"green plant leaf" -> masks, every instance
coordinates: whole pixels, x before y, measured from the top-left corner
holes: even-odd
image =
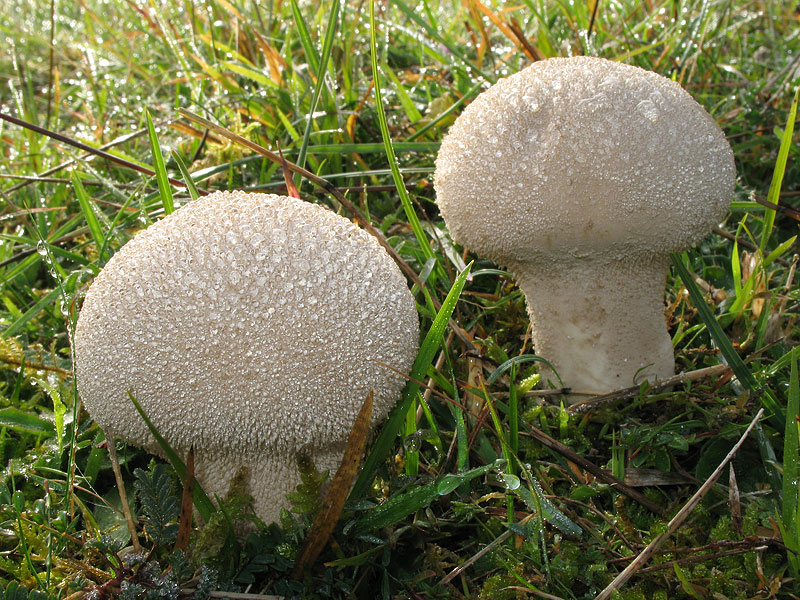
[[[180,457],[158,431],[141,406],[129,390],[128,393],[129,398],[149,429],[180,479],[185,481],[186,473],[186,465]],[[208,523],[211,516],[216,512],[216,508],[198,482],[195,480],[193,494],[194,504],[204,521]]]
[[[371,511],[353,526],[352,533],[361,534],[378,529],[389,526],[400,521],[409,515],[426,506],[439,496],[449,494],[461,485],[492,470],[498,470],[504,467],[506,461],[499,461],[495,464],[491,464],[480,467],[458,474],[450,474],[442,476],[428,484],[412,488],[408,491],[390,499]]]
[[[73,172],[71,178],[75,193],[88,226],[91,235],[100,255],[101,262],[106,261],[105,238],[102,229],[93,208],[92,203],[77,173]]]
[[[172,192],[166,171],[163,157],[150,113],[146,111],[146,122],[153,161],[160,195],[165,214],[168,215],[174,211],[174,201]]]
[[[782,510],[780,518],[783,541],[787,548],[787,554],[793,577],[798,577],[800,573],[800,510],[800,492],[798,488],[800,452],[800,384],[798,378],[798,362],[797,357],[793,352],[792,356],[784,438],[782,484]]]
[[[174,481],[168,472],[164,464],[152,462],[148,471],[138,468],[134,470],[136,494],[145,516],[145,530],[148,535],[156,544],[161,545],[169,544],[175,541],[178,531],[179,504],[175,491]]]
[[[682,257],[686,257],[686,253],[680,254],[672,253],[673,264],[688,292],[692,301],[709,333],[721,352],[726,362],[742,385],[753,392],[758,392],[763,406],[772,413],[770,418],[779,429],[784,429],[784,423],[785,413],[773,393],[766,384],[760,385],[736,351],[707,304],[704,295],[700,290],[683,262]]]
[[[9,427],[12,429],[22,432],[37,434],[53,435],[55,432],[54,424],[50,421],[37,416],[30,412],[23,411],[13,407],[0,409],[0,426]]]
[[[186,185],[192,200],[197,200],[199,197],[199,192],[189,171],[185,163],[178,152],[174,151],[173,150],[172,155],[181,173],[183,179]]]
[[[371,59],[376,108],[381,134],[394,183],[398,193],[407,219],[425,258],[437,260],[437,271],[442,277],[446,277],[431,247],[427,236],[422,227],[402,177],[394,150],[383,105],[377,50],[377,35],[375,21],[375,0],[370,0],[370,37]]]
[[[781,141],[767,198],[767,202],[778,205],[789,152],[792,142],[800,92],[799,87],[795,93]],[[776,214],[775,209],[770,209],[765,212],[763,229],[760,241],[760,250],[764,252],[771,236]]]
[[[410,378],[404,389],[402,400],[392,409],[365,462],[363,469],[355,483],[349,497],[349,502],[354,502],[365,494],[377,471],[380,464],[388,457],[396,437],[401,432],[409,407],[419,391],[419,382],[424,377],[442,343],[443,336],[464,286],[473,263],[470,263],[455,281],[425,337],[412,367]]]
[[[323,90],[325,89],[325,75],[333,48],[338,23],[341,0],[331,0],[331,7],[328,19],[328,24],[323,42],[319,63],[316,69],[316,82],[311,104],[309,108],[303,138],[296,163],[301,167],[305,167],[305,161],[314,119],[314,114]],[[299,186],[300,176],[298,173],[295,177],[295,184]],[[294,10],[295,4],[293,0],[292,5]]]

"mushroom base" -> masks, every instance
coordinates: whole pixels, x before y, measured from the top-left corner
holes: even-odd
[[[570,388],[569,401],[574,403],[590,395],[603,394],[643,382],[667,378],[674,374],[673,346],[665,324],[664,292],[669,263],[669,257],[651,257],[636,262],[583,260],[570,264],[543,261],[508,265],[510,271],[517,276],[519,285],[525,295],[532,323],[535,352],[552,364],[564,387]],[[544,368],[543,381],[561,388],[558,377],[549,369]]]
[[[291,505],[286,499],[286,494],[295,492],[297,485],[301,482],[296,459],[279,456],[251,455],[243,457],[241,455],[210,458],[201,454],[196,457],[195,476],[209,496],[223,498],[228,494],[237,476],[242,478],[242,486],[240,491],[253,497],[255,515],[266,523],[279,522],[282,508],[290,509]],[[341,464],[343,449],[331,449],[327,452],[314,451],[313,456],[314,465],[318,471],[329,471],[331,479]]]

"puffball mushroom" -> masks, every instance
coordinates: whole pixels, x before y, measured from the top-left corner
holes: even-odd
[[[129,389],[160,433],[176,451],[186,453],[194,444],[197,478],[207,492],[225,496],[232,478],[245,466],[250,475],[246,490],[255,498],[255,513],[266,522],[277,520],[286,495],[300,482],[295,458],[302,453],[312,457],[318,469],[337,471],[353,421],[370,391],[374,392],[372,425],[384,418],[399,396],[405,382],[392,368],[406,373],[417,354],[419,326],[415,303],[399,270],[375,238],[332,211],[293,198],[238,192],[218,192],[191,202],[135,236],[113,256],[89,288],[75,330],[75,352],[79,394],[93,419],[112,436],[160,455],[160,449],[127,395]]]
[[[736,179],[731,148],[714,119],[675,82],[643,69],[598,58],[578,57],[542,60],[490,87],[467,107],[444,138],[436,163],[435,187],[441,214],[456,241],[504,266],[515,275],[528,303],[536,353],[552,363],[565,385],[575,390],[601,393],[674,374],[673,348],[665,325],[664,290],[671,252],[686,249],[701,239],[725,215]]]

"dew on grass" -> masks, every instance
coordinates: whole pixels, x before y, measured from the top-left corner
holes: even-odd
[[[437,484],[436,492],[440,495],[446,495],[451,493],[463,483],[463,478],[455,475],[449,475],[442,478]]]

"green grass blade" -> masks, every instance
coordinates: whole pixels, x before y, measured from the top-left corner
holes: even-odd
[[[400,172],[389,131],[383,104],[377,52],[377,39],[375,21],[375,0],[370,0],[370,37],[371,59],[377,115],[387,158],[391,170],[394,183],[399,195],[404,211],[425,258],[436,258],[425,233],[417,216]]]
[[[55,434],[55,428],[53,422],[37,416],[31,412],[22,410],[12,407],[0,409],[0,426],[7,427],[20,432],[51,436]]]
[[[314,73],[319,73],[319,66],[320,58],[315,48],[307,26],[296,0],[291,0],[291,9],[296,29],[298,35],[311,71]]]
[[[174,202],[172,192],[166,171],[163,157],[150,113],[146,110],[146,121],[149,139],[158,186],[165,214],[171,214],[174,210]]]
[[[422,115],[417,108],[400,80],[388,64],[382,61],[381,66],[382,72],[386,73],[393,84],[399,101],[409,121],[413,123],[422,119]]]
[[[551,363],[545,359],[535,354],[524,354],[512,358],[505,361],[496,368],[489,376],[486,380],[487,387],[491,385],[501,376],[510,369],[516,365],[523,364],[529,362],[540,362],[544,364],[557,375],[556,371]],[[558,382],[561,382],[560,377]]]
[[[405,462],[405,473],[409,476],[414,476],[418,475],[419,461],[419,450],[413,448],[409,445],[404,446]],[[416,399],[413,399],[406,413],[405,426],[403,432],[406,440],[415,433],[417,428],[416,420],[417,404]]]
[[[418,26],[423,29],[430,38],[446,47],[450,53],[461,61],[464,65],[453,65],[454,68],[459,68],[464,69],[469,66],[470,71],[476,73],[489,83],[494,83],[495,79],[472,63],[456,44],[444,38],[434,27],[427,23],[420,17],[415,9],[413,9],[400,0],[392,0],[392,3],[398,8],[412,21]],[[373,73],[375,71],[373,66]]]
[[[192,177],[185,163],[178,152],[173,151],[172,155],[181,173],[183,179],[186,185],[192,200],[197,200],[199,196],[199,193]]]
[[[767,256],[763,259],[763,267],[766,268],[773,262],[791,249],[799,236],[795,235],[786,240],[778,246]]]
[[[21,328],[48,306],[56,301],[61,295],[62,291],[60,287],[56,287],[39,300],[3,332],[3,337],[10,337],[16,335]]]
[[[353,526],[353,533],[359,534],[389,526],[400,521],[409,515],[426,506],[439,496],[448,494],[461,485],[492,470],[502,468],[504,461],[498,461],[458,474],[451,474],[440,477],[431,483],[411,489],[407,492],[388,500],[370,512]]]
[[[772,419],[776,427],[783,430],[785,414],[773,393],[766,385],[760,385],[734,349],[732,344],[722,329],[706,302],[705,297],[698,287],[682,260],[687,254],[672,253],[673,264],[689,293],[691,299],[709,333],[721,352],[726,362],[742,385],[753,392],[760,392],[762,405],[768,410],[772,412]]]
[[[782,483],[782,512],[781,516],[783,540],[788,550],[789,565],[795,578],[800,574],[800,556],[795,553],[800,552],[800,494],[798,488],[798,480],[800,473],[798,466],[800,459],[800,436],[798,430],[800,423],[800,384],[798,378],[798,364],[797,355],[793,353],[792,358],[788,396],[784,444]]]
[[[296,162],[299,166],[304,167],[312,128],[314,120],[313,116],[325,85],[325,75],[333,49],[339,17],[340,0],[332,0],[330,13],[328,19],[328,24],[318,65],[316,71],[316,83],[311,104],[308,111],[305,130]],[[294,177],[295,185],[299,186],[301,177],[298,173]]]
[[[788,156],[792,141],[798,105],[798,98],[800,95],[800,88],[798,88],[795,93],[781,142],[767,198],[767,201],[776,205],[779,203],[779,198],[786,167]],[[776,210],[770,209],[765,212],[763,229],[760,242],[760,248],[763,253],[771,236],[776,214]]]
[[[742,223],[740,223],[739,230],[737,230],[737,235],[733,242],[733,246],[731,254],[731,269],[733,280],[735,297],[737,301],[743,302],[743,294],[742,277],[741,264],[738,240],[738,234],[742,227]],[[747,219],[746,215],[743,219]]]
[[[89,228],[91,236],[94,241],[100,255],[101,262],[105,262],[105,237],[92,205],[91,201],[77,174],[73,172],[71,177],[76,196],[78,200],[85,219]]]
[[[423,341],[412,368],[409,381],[405,387],[402,400],[392,410],[383,428],[377,438],[349,497],[350,501],[363,497],[381,463],[388,457],[396,437],[402,430],[409,407],[419,391],[419,381],[423,379],[437,352],[441,346],[444,334],[473,264],[471,262],[456,280],[441,307]]]
[[[180,457],[158,431],[141,406],[130,391],[127,392],[130,400],[154,437],[175,471],[182,482],[185,481],[186,473],[186,465]],[[216,508],[198,482],[194,482],[193,496],[194,504],[204,521],[208,522],[210,517],[216,512]]]

